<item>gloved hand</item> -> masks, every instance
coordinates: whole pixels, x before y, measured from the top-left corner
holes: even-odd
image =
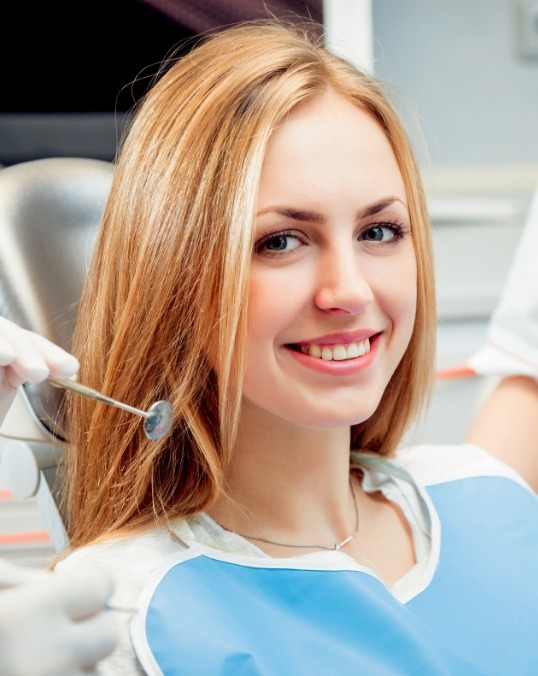
[[[16,388],[24,382],[39,383],[51,374],[61,378],[69,378],[76,374],[79,367],[78,360],[73,356],[40,335],[23,329],[7,319],[0,317],[0,425],[4,419],[15,396]]]
[[[523,375],[530,376],[538,380],[538,186],[533,197],[525,223],[499,300],[493,312],[488,325],[486,341],[482,347],[468,359],[467,364],[477,373],[483,375]]]
[[[104,569],[79,568],[63,572],[52,572],[16,566],[0,560],[0,675],[5,676],[69,676],[92,673],[98,661],[111,653],[116,643],[115,627],[104,606],[112,591],[111,577]]]

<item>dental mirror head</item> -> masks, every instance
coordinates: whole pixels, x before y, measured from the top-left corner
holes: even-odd
[[[143,425],[146,436],[152,440],[157,440],[167,434],[171,427],[173,418],[173,413],[171,405],[166,401],[156,401],[147,411],[147,416],[144,421]]]

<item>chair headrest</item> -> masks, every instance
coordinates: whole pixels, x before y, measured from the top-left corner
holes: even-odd
[[[69,350],[80,297],[100,220],[110,188],[113,170],[112,162],[86,158],[43,158],[0,168],[0,314],[27,329],[40,333],[65,349]],[[39,385],[26,384],[24,388],[30,404],[39,420],[49,432],[64,440],[63,421],[60,413],[63,391],[44,383]]]

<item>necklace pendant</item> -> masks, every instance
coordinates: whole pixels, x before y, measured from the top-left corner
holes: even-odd
[[[334,550],[337,551],[339,551],[341,547],[341,544],[340,543],[336,543],[334,546]]]

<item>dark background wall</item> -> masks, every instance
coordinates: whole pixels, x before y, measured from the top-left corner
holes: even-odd
[[[15,34],[10,41],[5,38],[0,43],[0,61],[2,65],[2,82],[0,108],[2,112],[56,113],[61,112],[110,112],[114,110],[125,110],[132,104],[129,84],[150,65],[161,60],[171,46],[192,33],[189,29],[148,5],[136,0],[93,0],[88,3],[77,3],[77,11],[67,11],[64,3],[36,3],[29,12],[27,3],[12,3],[9,21]]]
[[[54,156],[84,156],[110,160],[114,157],[125,114],[145,91],[160,62],[175,48],[185,52],[189,45],[181,47],[187,38],[245,19],[267,16],[269,12],[288,18],[309,17],[321,23],[321,0],[161,0],[93,0],[87,3],[71,3],[71,7],[59,2],[10,3],[9,10],[4,9],[3,38],[0,42],[1,85],[0,90],[0,165],[5,166],[26,160]]]
[[[0,62],[2,70],[0,97],[0,164],[7,165],[34,158],[52,156],[87,156],[111,160],[115,153],[117,139],[125,113],[143,91],[146,80],[142,79],[149,67],[163,59],[170,47],[190,35],[191,31],[157,10],[136,0],[93,0],[67,12],[65,3],[12,3],[4,27],[4,39],[0,41]]]

